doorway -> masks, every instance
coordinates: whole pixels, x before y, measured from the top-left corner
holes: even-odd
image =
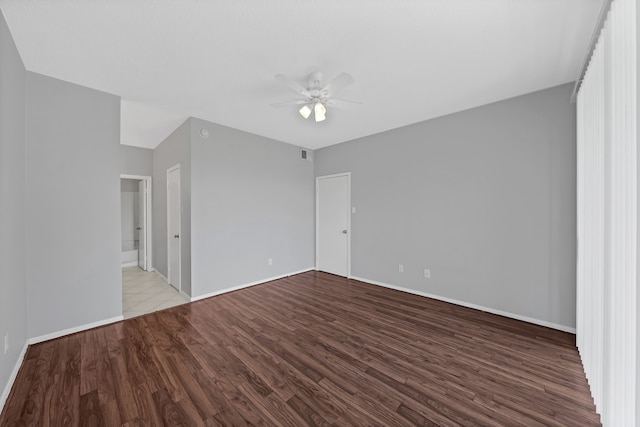
[[[181,246],[180,242],[181,226],[181,199],[180,176],[180,166],[179,164],[172,167],[167,170],[167,237],[168,247],[167,251],[168,281],[174,288],[181,292]]]
[[[123,267],[138,266],[143,270],[152,270],[151,220],[151,176],[123,175],[121,177],[121,217],[122,249],[121,260]]]
[[[322,271],[350,278],[351,270],[350,250],[351,240],[350,188],[350,173],[334,174],[316,178],[316,269]]]
[[[127,255],[127,263],[122,263],[122,301],[123,317],[127,319],[189,302],[169,285],[166,279],[154,269],[152,261],[152,181],[150,176],[126,175],[122,174],[121,179],[121,203],[123,242],[123,247],[132,248]]]

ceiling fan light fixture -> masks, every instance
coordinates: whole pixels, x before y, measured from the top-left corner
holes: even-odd
[[[309,105],[305,104],[302,108],[300,108],[299,112],[303,118],[304,117],[306,119],[309,117],[312,111]]]
[[[359,102],[341,100],[334,97],[334,92],[340,91],[354,82],[354,79],[348,74],[343,72],[327,83],[322,82],[323,77],[321,72],[314,72],[308,76],[308,83],[307,87],[302,86],[299,82],[283,74],[277,74],[275,77],[278,81],[292,89],[297,93],[297,99],[293,99],[286,101],[270,104],[274,107],[286,107],[291,105],[295,105],[300,115],[307,120],[313,113],[315,122],[320,122],[326,120],[326,113],[328,108],[343,108],[352,104],[359,104]]]
[[[325,120],[326,109],[324,105],[320,102],[316,102],[314,107],[315,117],[315,121],[318,122]]]

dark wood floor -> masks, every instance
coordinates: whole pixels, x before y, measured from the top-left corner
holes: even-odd
[[[572,336],[566,333],[314,271],[31,346],[0,419],[1,426],[42,425],[125,426],[198,425],[250,426],[254,425],[427,426],[481,425],[485,426],[600,425]]]

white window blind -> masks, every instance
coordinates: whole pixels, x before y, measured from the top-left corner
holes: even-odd
[[[637,17],[635,0],[614,0],[591,58],[577,97],[578,193],[577,343],[596,406],[605,426],[635,426],[637,419],[637,309],[636,305],[637,243],[637,96],[636,43]]]

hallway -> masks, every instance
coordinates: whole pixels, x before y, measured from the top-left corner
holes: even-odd
[[[145,271],[137,267],[128,267],[122,269],[123,303],[123,317],[127,319],[148,313],[187,303],[188,301],[174,288],[165,282],[157,273],[153,272]]]

